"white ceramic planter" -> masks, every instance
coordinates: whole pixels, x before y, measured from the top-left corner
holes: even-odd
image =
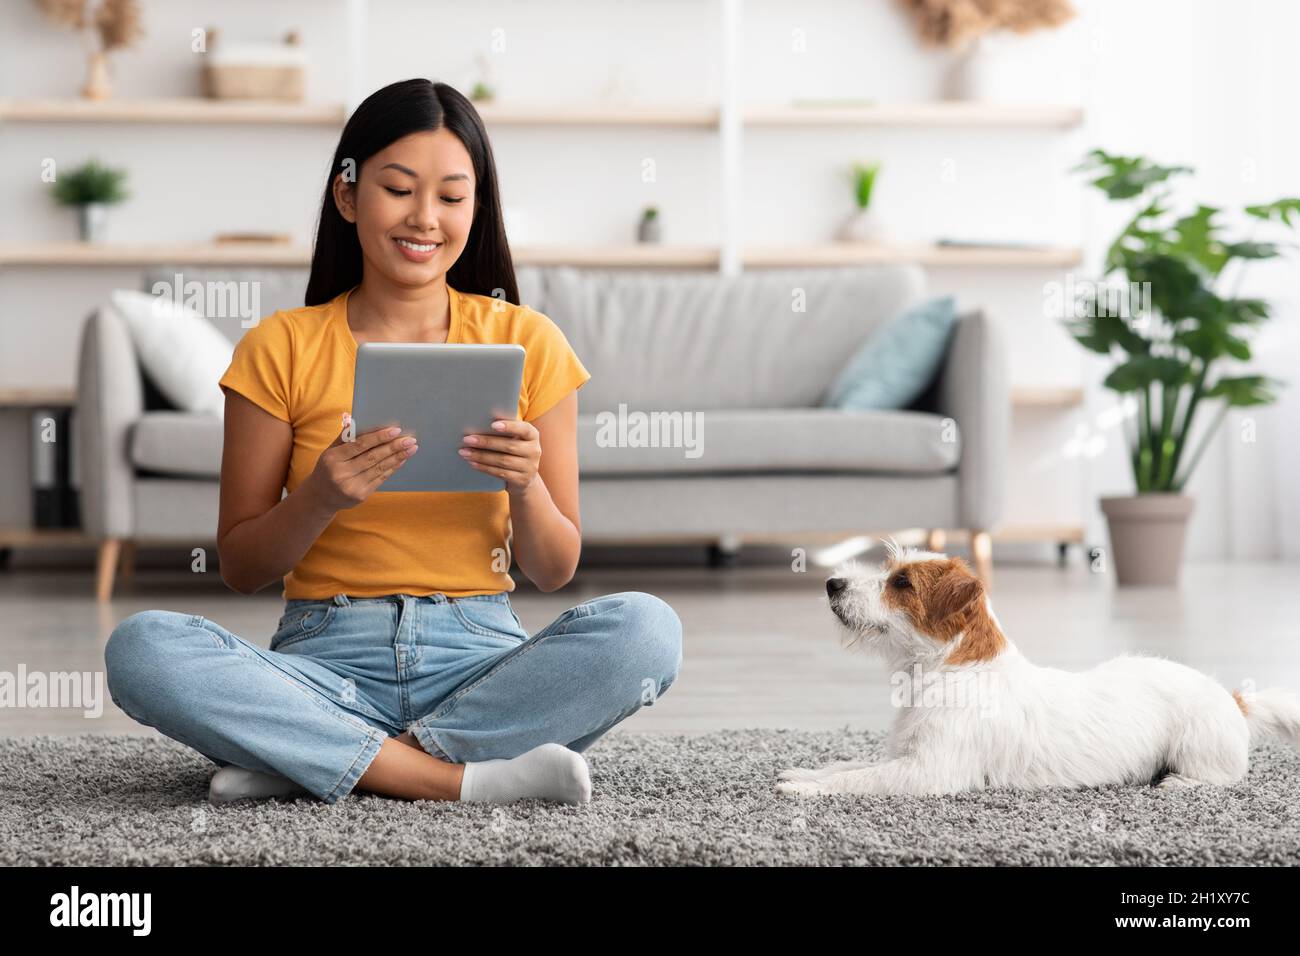
[[[79,234],[82,241],[93,243],[102,241],[104,237],[104,231],[107,214],[107,205],[102,203],[88,203],[77,206]]]
[[[855,242],[878,242],[882,240],[883,235],[878,218],[872,210],[869,208],[856,210],[845,219],[837,231],[836,236],[840,241]]]

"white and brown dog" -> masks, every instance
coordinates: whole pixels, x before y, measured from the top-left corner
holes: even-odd
[[[891,545],[890,558],[878,569],[848,561],[826,581],[826,591],[846,644],[861,644],[888,660],[902,704],[888,736],[883,763],[838,762],[819,769],[784,769],[777,791],[790,794],[944,794],[990,787],[1025,788],[1149,784],[1162,777],[1159,787],[1237,783],[1246,773],[1252,736],[1273,733],[1300,749],[1300,698],[1287,690],[1232,691],[1192,668],[1163,658],[1123,655],[1079,674],[1034,665],[1021,655],[999,626],[981,582],[961,559]]]

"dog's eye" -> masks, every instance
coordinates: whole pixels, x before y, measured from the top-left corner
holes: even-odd
[[[905,573],[899,573],[894,576],[891,583],[895,588],[905,589],[910,587],[910,581],[908,577]]]

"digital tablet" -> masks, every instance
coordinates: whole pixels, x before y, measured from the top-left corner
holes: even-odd
[[[494,434],[490,424],[497,418],[516,419],[526,349],[514,344],[361,343],[357,350],[352,413],[357,435],[381,427],[398,425],[418,439],[419,451],[378,487],[377,492],[499,492],[506,489],[505,480],[478,470],[458,454],[464,436],[473,433]]]

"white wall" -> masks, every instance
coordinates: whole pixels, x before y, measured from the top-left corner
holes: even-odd
[[[1121,216],[1089,195],[1068,170],[1091,145],[1197,166],[1194,198],[1232,206],[1300,192],[1300,139],[1287,108],[1300,72],[1291,48],[1300,15],[1287,1],[1076,0],[1084,16],[1059,31],[995,41],[1000,83],[1011,98],[1086,106],[1082,130],[746,129],[741,232],[745,244],[823,242],[848,208],[842,172],[855,158],[883,161],[876,207],[891,234],[902,241],[948,235],[1083,244],[1093,269]],[[720,95],[720,4],[715,0],[434,2],[371,0],[362,43],[364,91],[417,74],[469,87],[477,52],[488,55],[502,100],[548,103],[589,103],[613,85],[630,100],[669,103],[716,102]],[[133,199],[113,213],[111,237],[121,241],[203,241],[228,228],[278,230],[308,242],[336,133],[322,129],[0,124],[0,240],[71,238],[74,222],[50,204],[38,176],[43,157],[73,164],[92,154],[131,170]],[[668,243],[711,243],[720,238],[718,137],[714,131],[632,129],[505,129],[493,135],[506,203],[526,213],[514,243],[627,242],[641,206],[659,205]],[[795,97],[860,96],[886,101],[934,99],[951,57],[922,47],[893,0],[744,0],[742,47],[743,97],[751,105],[778,104]],[[349,94],[347,0],[145,1],[147,39],[114,59],[119,97],[197,94],[199,58],[189,50],[192,29],[215,24],[229,39],[269,39],[296,28],[313,58],[309,99],[341,101]],[[1192,484],[1200,503],[1190,542],[1194,555],[1297,553],[1300,543],[1300,501],[1287,475],[1295,474],[1299,382],[1280,407],[1254,413],[1259,440],[1251,446],[1223,435]],[[1010,523],[1089,523],[1089,541],[1104,540],[1094,496],[1128,488],[1120,435],[1113,431],[1096,459],[1080,449],[1112,398],[1094,387],[1087,408],[1076,412],[1018,411]],[[137,270],[0,270],[0,385],[71,384],[77,327],[108,287],[138,284]],[[1064,277],[1039,270],[934,271],[933,287],[995,314],[1013,343],[1011,370],[1015,385],[1096,385],[1102,370],[1044,314],[1043,283]],[[75,39],[45,23],[31,3],[9,3],[0,12],[0,97],[75,96],[85,71]],[[1266,360],[1284,377],[1298,367],[1294,265],[1268,265],[1253,272],[1245,289],[1278,302]],[[642,160],[655,159],[657,182],[642,182]]]
[[[1195,167],[1197,175],[1179,185],[1179,196],[1230,210],[1284,196],[1300,196],[1300,134],[1293,100],[1300,83],[1300,62],[1293,42],[1300,33],[1300,6],[1281,0],[1218,2],[1211,0],[1147,0],[1141,4],[1106,0],[1086,4],[1089,43],[1081,68],[1089,99],[1089,140],[1105,148]],[[1233,412],[1187,488],[1198,502],[1188,545],[1194,556],[1300,556],[1300,482],[1296,481],[1300,432],[1300,259],[1289,260],[1250,264],[1240,293],[1268,298],[1274,305],[1274,319],[1256,342],[1257,370],[1292,381],[1279,405]],[[1098,460],[1093,482],[1096,493],[1125,493],[1131,488],[1120,434],[1112,433],[1107,452]],[[1090,203],[1089,246],[1094,264],[1120,225],[1121,213],[1096,200]],[[1257,441],[1244,442],[1246,419],[1253,419]],[[1256,227],[1240,215],[1224,221],[1240,223],[1246,236]]]

